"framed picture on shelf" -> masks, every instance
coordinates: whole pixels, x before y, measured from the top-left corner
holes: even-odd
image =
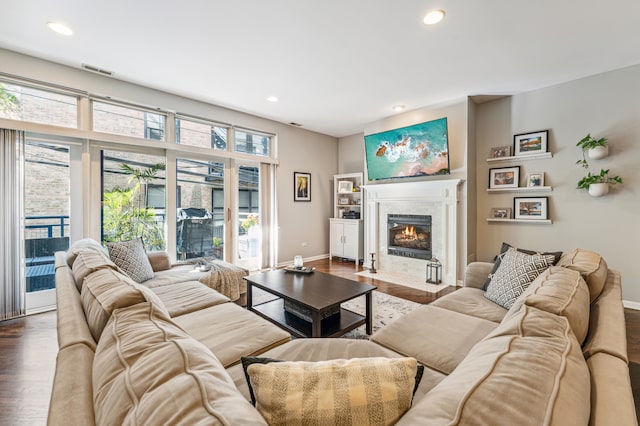
[[[349,181],[338,181],[338,193],[351,193],[353,190],[353,182]]]
[[[548,220],[548,197],[514,197],[514,207],[515,219]]]
[[[527,174],[527,187],[540,187],[544,186],[544,172],[532,172]]]
[[[533,155],[547,152],[548,146],[548,130],[539,131],[530,133],[526,133],[514,135],[514,156],[520,156]]]
[[[511,155],[511,146],[507,145],[506,146],[492,147],[491,150],[490,154],[490,158],[495,158],[510,157]]]
[[[496,219],[511,219],[512,208],[506,208],[500,207],[498,208],[492,208],[491,211],[491,216],[489,217]]]
[[[305,202],[311,202],[311,195],[310,191],[311,187],[310,183],[311,175],[310,173],[294,172],[294,202],[302,201]]]
[[[339,197],[338,200],[338,204],[341,205],[346,205],[350,204],[349,198],[347,197]]]
[[[513,166],[515,167],[495,168],[490,169],[489,174],[489,188],[494,189],[517,188],[519,185],[519,178],[520,166]]]

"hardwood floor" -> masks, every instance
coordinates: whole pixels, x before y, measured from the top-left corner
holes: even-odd
[[[0,322],[0,425],[45,425],[46,421],[57,352],[56,317],[55,311],[22,318]],[[378,291],[417,302],[426,304],[455,290],[447,287],[436,295],[415,289],[355,275],[356,271],[353,263],[334,260],[309,261],[306,265],[313,266],[319,271],[378,286]],[[630,373],[636,407],[636,411],[640,413],[640,311],[625,309]]]

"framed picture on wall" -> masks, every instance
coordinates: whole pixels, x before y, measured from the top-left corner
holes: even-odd
[[[492,208],[491,211],[491,216],[489,217],[496,219],[510,219],[511,217],[512,208],[498,207],[500,208]]]
[[[310,185],[311,173],[294,172],[294,201],[296,202],[300,201],[307,202],[311,202],[311,183]]]
[[[544,172],[531,172],[527,174],[527,187],[540,187],[544,186]]]
[[[492,168],[489,172],[489,189],[513,188],[517,188],[519,185],[519,178],[520,166],[513,166],[515,167],[496,168]]]
[[[514,200],[514,207],[515,219],[548,220],[548,197],[516,197]]]
[[[514,156],[520,156],[533,155],[547,152],[548,146],[548,130],[533,132],[514,135]]]

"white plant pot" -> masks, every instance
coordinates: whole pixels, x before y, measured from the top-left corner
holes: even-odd
[[[588,191],[591,196],[595,197],[599,197],[605,195],[609,192],[609,184],[607,183],[597,183],[595,184],[590,184],[589,187]]]
[[[598,146],[594,148],[593,148],[588,151],[588,155],[590,159],[596,160],[604,158],[608,156],[608,146]]]

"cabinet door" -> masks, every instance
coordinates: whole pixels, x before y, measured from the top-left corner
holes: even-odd
[[[330,255],[334,256],[333,255],[342,257],[344,256],[343,243],[343,237],[344,225],[341,223],[336,223],[332,221],[330,223]]]
[[[359,237],[358,226],[358,222],[354,223],[350,223],[344,224],[344,257],[352,259],[358,259]]]

